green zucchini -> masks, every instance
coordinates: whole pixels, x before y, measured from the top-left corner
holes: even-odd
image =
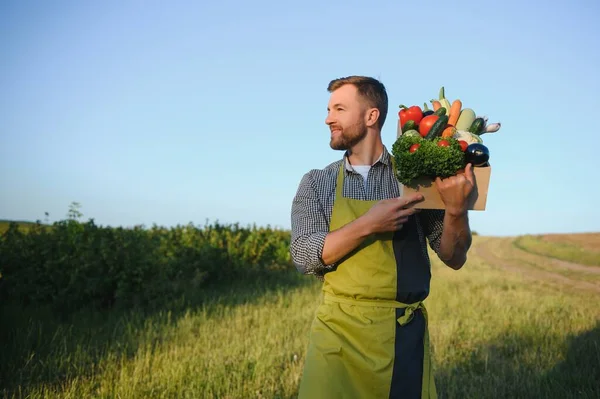
[[[440,108],[434,112],[434,114],[439,116],[446,115],[446,113],[447,109],[444,107],[442,107]]]
[[[471,125],[468,130],[471,133],[479,135],[482,132],[485,125],[485,122],[483,118],[480,117],[475,119]]]
[[[404,125],[402,128],[402,132],[405,132],[409,130],[415,130],[417,127],[416,123],[412,120],[408,120]]]
[[[443,115],[438,118],[438,119],[433,125],[425,137],[425,139],[430,140],[432,140],[440,135],[446,126],[449,119],[447,115]]]

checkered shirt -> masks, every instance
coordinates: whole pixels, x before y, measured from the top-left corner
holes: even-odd
[[[345,197],[363,200],[381,200],[400,196],[399,184],[393,172],[391,155],[385,146],[382,155],[369,170],[366,189],[363,177],[353,169],[347,158],[347,152],[343,158],[328,165],[322,169],[314,169],[306,173],[302,178],[292,203],[291,216],[291,242],[290,251],[292,259],[297,269],[302,273],[313,275],[322,280],[324,275],[328,272],[335,269],[336,264],[325,265],[321,257],[325,239],[329,231],[329,225],[335,196],[337,175],[342,161],[346,163],[343,193]],[[417,227],[422,249],[428,261],[427,239],[431,248],[436,252],[438,251],[443,225],[444,211],[423,209],[417,215]]]

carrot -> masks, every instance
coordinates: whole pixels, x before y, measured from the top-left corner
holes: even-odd
[[[449,111],[449,114],[448,125],[455,126],[459,118],[462,105],[461,101],[459,99],[455,99],[457,100],[454,100]]]
[[[455,127],[451,125],[447,125],[447,126],[442,132],[441,137],[443,138],[447,138],[454,137],[452,136],[456,133],[456,129]]]
[[[441,108],[441,103],[439,101],[435,100],[431,100],[431,102],[433,106],[433,110],[436,111],[440,108]]]

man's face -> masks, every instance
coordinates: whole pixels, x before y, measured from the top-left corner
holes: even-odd
[[[331,136],[330,145],[332,149],[339,150],[346,150],[352,147],[361,141],[367,135],[367,129],[365,119],[366,107],[360,102],[357,90],[352,84],[347,84],[335,90],[331,95],[328,107],[328,115],[325,122],[330,128]]]

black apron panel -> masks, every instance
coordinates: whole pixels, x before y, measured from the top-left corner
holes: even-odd
[[[419,309],[414,312],[412,320],[407,324],[402,326],[396,321],[395,355],[391,385],[389,398],[416,399],[421,398],[423,371],[424,348],[425,318],[421,310]],[[404,308],[396,308],[396,319],[402,316],[405,310]]]
[[[402,303],[410,304],[424,300],[428,296],[431,276],[430,267],[428,260],[423,253],[417,229],[416,215],[412,215],[400,230],[395,232],[393,238],[393,248],[396,259],[397,269],[397,291],[396,300]]]

